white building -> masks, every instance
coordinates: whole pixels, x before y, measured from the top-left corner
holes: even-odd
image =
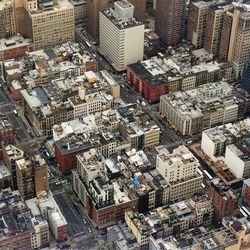
[[[126,69],[127,65],[138,62],[143,59],[144,47],[144,25],[141,23],[136,21],[133,16],[134,12],[134,6],[125,0],[121,0],[114,3],[114,8],[111,8],[100,13],[100,49],[101,53],[107,57],[111,62],[113,67],[118,71],[122,71]]]
[[[70,103],[74,110],[74,118],[84,117],[92,113],[100,112],[102,109],[102,100],[100,95],[98,92],[91,94],[86,95],[85,93],[85,89],[83,88],[79,88],[79,95],[72,97],[68,99]]]
[[[173,154],[168,154],[164,152],[157,155],[156,168],[158,171],[164,178],[170,186],[169,200],[172,201],[181,200],[191,196],[202,188],[203,176],[201,172],[198,168],[199,166],[199,162],[189,150],[183,145],[178,148],[173,150]]]

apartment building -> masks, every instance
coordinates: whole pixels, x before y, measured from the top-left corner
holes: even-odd
[[[75,36],[74,32],[75,28],[75,22],[74,7],[68,0],[58,1],[60,0],[52,1],[46,3],[46,1],[26,0],[24,1],[25,15],[25,25],[27,30],[23,31],[24,35],[31,39],[33,43],[33,49],[35,50],[52,48],[54,46],[59,45],[68,41],[75,41]]]
[[[4,0],[0,2],[0,38],[10,37],[16,34],[16,26],[14,0]]]
[[[166,45],[177,45],[181,40],[184,36],[185,28],[185,11],[186,5],[185,1],[181,0],[160,0],[156,1],[156,8],[155,31],[156,33]]]
[[[233,99],[233,89],[227,82],[215,82],[213,83],[205,84],[193,90],[182,92],[176,92],[161,96],[160,103],[160,113],[170,121],[173,125],[182,135],[193,134],[216,125],[223,124],[237,120],[238,116],[238,103],[237,98]]]
[[[134,6],[130,4],[127,0],[122,0],[114,3],[114,7],[106,10],[100,13],[100,51],[103,55],[107,57],[113,67],[118,71],[122,71],[126,69],[127,65],[134,63],[143,59],[144,43],[144,25],[134,19]]]
[[[164,152],[157,155],[156,162],[156,169],[163,177],[170,186],[169,190],[169,201],[179,201],[191,196],[202,189],[203,177],[202,173],[198,170],[199,162],[194,156],[186,147],[182,145],[178,148],[173,150],[172,154]]]

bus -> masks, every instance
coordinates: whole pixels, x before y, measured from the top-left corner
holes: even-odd
[[[213,179],[211,175],[205,170],[203,170],[204,174],[210,179],[208,180],[212,180]]]
[[[88,47],[90,48],[91,46],[89,42],[87,41],[85,42]]]
[[[248,209],[244,206],[242,206],[241,208],[249,217],[250,215],[250,213]]]

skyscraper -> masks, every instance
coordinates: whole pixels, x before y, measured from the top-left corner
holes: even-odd
[[[87,0],[87,30],[91,37],[98,42],[99,40],[99,11],[103,11],[109,8],[113,2],[113,0]]]
[[[156,5],[156,9],[155,30],[156,32],[160,37],[163,42],[168,45],[177,45],[184,36],[185,26],[185,13],[186,1],[184,0],[157,0]]]

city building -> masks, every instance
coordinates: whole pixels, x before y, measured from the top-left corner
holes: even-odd
[[[191,196],[202,189],[203,175],[199,169],[199,162],[191,152],[183,145],[178,148],[174,149],[172,154],[164,152],[157,155],[156,162],[156,169],[166,181],[170,187],[169,188],[169,195],[168,200],[173,202],[174,201],[180,201]]]
[[[248,179],[247,179],[243,181],[242,194],[242,198],[243,202],[247,204],[249,207],[250,203],[250,178]]]
[[[186,201],[182,201],[168,206],[160,207],[152,211],[146,215],[137,213],[133,211],[125,212],[125,219],[126,223],[134,235],[141,249],[155,249],[153,248],[149,248],[150,236],[154,236],[156,238],[160,238],[164,236],[170,237],[183,232],[191,228],[205,225],[208,226],[212,223],[213,210],[213,206],[210,198],[206,195],[202,195],[200,196],[195,196],[191,199]]]
[[[205,47],[204,46],[205,38],[205,34],[207,23],[208,10],[210,5],[212,4],[212,1],[193,1],[189,3],[188,19],[187,24],[187,38],[197,49]]]
[[[238,199],[236,194],[231,190],[229,186],[225,185],[225,183],[219,179],[217,178],[213,178],[208,184],[208,194],[211,198],[213,202],[214,208],[214,221],[218,222],[222,222],[223,217],[228,215],[232,215],[237,209],[238,203]]]
[[[58,206],[55,200],[50,192],[48,193],[44,192],[46,193],[41,193],[38,197],[31,199],[25,201],[25,202],[27,206],[30,210],[32,215],[36,218],[42,219],[46,221],[48,223],[50,231],[58,242],[62,242],[67,240],[67,223]],[[50,236],[45,234],[46,235],[43,235],[43,231],[41,227],[40,226],[40,230],[41,240],[45,240]]]
[[[234,98],[233,90],[232,86],[225,82],[214,82],[202,85],[195,89],[183,92],[178,91],[161,96],[160,103],[160,113],[170,121],[175,129],[182,135],[195,134],[202,130],[218,125],[236,121],[238,118],[238,103],[237,98]]]
[[[16,26],[15,13],[14,0],[5,0],[0,2],[0,39],[3,38],[10,37],[16,34]]]
[[[186,5],[185,1],[181,0],[158,0],[157,2],[156,0],[155,31],[166,45],[176,45],[180,42],[183,37],[184,39],[185,27],[185,13]]]
[[[139,21],[140,22],[144,23],[145,22],[146,12],[146,4],[147,0],[128,0],[134,7],[134,15],[135,19]]]
[[[249,147],[248,139],[249,137],[249,130],[250,122],[249,118],[235,123],[230,123],[226,124],[203,131],[202,136],[201,144],[201,148],[204,154],[212,160],[215,164],[217,163],[224,163],[223,166],[224,170],[228,169],[232,173],[234,177],[238,179],[245,178],[249,178],[250,174],[250,168]],[[229,180],[231,176],[224,175]],[[219,167],[223,165],[220,164],[219,164]]]
[[[8,188],[12,186],[12,176],[9,170],[6,165],[2,162],[0,162],[0,188],[1,190],[4,189]]]
[[[75,23],[74,7],[68,0],[58,1],[60,0],[46,2],[48,1],[25,0],[23,4],[24,8],[25,23],[24,27],[18,27],[21,29],[17,31],[28,38],[32,39],[33,45],[34,50],[44,49],[48,49],[66,42],[75,40],[75,31],[74,33]],[[46,25],[43,24],[46,23]]]
[[[217,229],[211,230],[205,228],[201,226],[200,227],[192,228],[176,236],[170,236],[162,237],[158,238],[157,235],[150,236],[149,241],[149,250],[161,250],[163,246],[166,249],[209,249],[228,249],[240,250],[242,245],[247,247],[247,244],[241,244],[242,237],[231,227],[223,226]]]
[[[1,112],[0,113],[0,143],[4,142],[5,143],[13,143],[14,141],[14,129],[12,125],[6,115]]]
[[[87,0],[87,30],[91,37],[97,42],[99,41],[99,12],[103,11],[109,8],[113,4],[113,0]]]
[[[219,53],[220,46],[221,40],[222,32],[221,32],[223,24],[223,19],[225,12],[229,10],[229,2],[225,1],[221,1],[223,2],[215,3],[210,6],[209,7],[207,15],[206,28],[205,34],[204,49],[209,53],[214,55],[214,57],[218,57]]]
[[[4,38],[0,39],[0,61],[3,61],[15,58],[19,58],[25,55],[26,52],[30,52],[33,50],[33,46],[30,40],[29,39],[25,39],[20,35],[16,35],[18,36],[7,37],[9,38]]]
[[[12,191],[10,188],[1,190],[0,195],[1,208],[0,209],[1,216],[0,217],[0,226],[1,224],[0,230],[1,234],[0,239],[0,249],[18,249],[23,250],[32,249],[31,234],[32,236],[33,230],[31,224],[31,217],[29,211],[22,200],[18,191]]]
[[[87,21],[87,0],[69,0],[70,2],[74,7],[74,13],[76,25],[78,23],[83,23],[86,27]]]
[[[144,43],[144,25],[136,20],[133,16],[134,16],[134,6],[130,4],[127,0],[122,0],[114,3],[114,8],[110,8],[104,11],[100,12],[100,51],[110,62],[113,67],[118,71],[122,71],[126,69],[127,65],[134,63],[143,59]]]
[[[9,144],[2,144],[2,150],[3,160],[5,163],[11,175],[11,186],[13,190],[17,190],[18,188],[17,184],[16,167],[16,161],[22,159],[24,156],[24,151],[18,148],[13,145]]]
[[[22,158],[24,159],[17,160],[16,163],[16,168],[17,186],[21,196],[24,200],[29,199],[35,197],[35,183],[33,167],[30,159],[28,159]]]
[[[249,93],[250,93],[250,58],[246,61],[242,75],[241,82],[240,80],[241,86],[241,87]]]
[[[232,62],[234,70],[236,77],[237,77],[241,76],[243,71],[244,67],[248,60],[250,51],[250,43],[249,39],[250,35],[250,31],[248,27],[248,23],[250,22],[250,17],[249,4],[241,4],[233,3],[236,7],[234,17],[232,29],[235,31],[232,33],[230,41],[230,48],[232,48],[232,52],[230,53],[228,58],[229,62]]]
[[[155,102],[159,101],[160,97],[168,92],[180,90],[181,91],[191,90],[198,86],[209,82],[213,82],[224,79],[230,81],[232,77],[232,66],[227,63],[223,63],[211,62],[212,58],[208,54],[203,52],[200,50],[192,50],[190,46],[180,46],[174,49],[169,48],[167,53],[164,56],[161,52],[156,56],[144,61],[128,65],[127,70],[127,78],[133,86],[135,91],[138,92],[146,99],[150,102]]]

